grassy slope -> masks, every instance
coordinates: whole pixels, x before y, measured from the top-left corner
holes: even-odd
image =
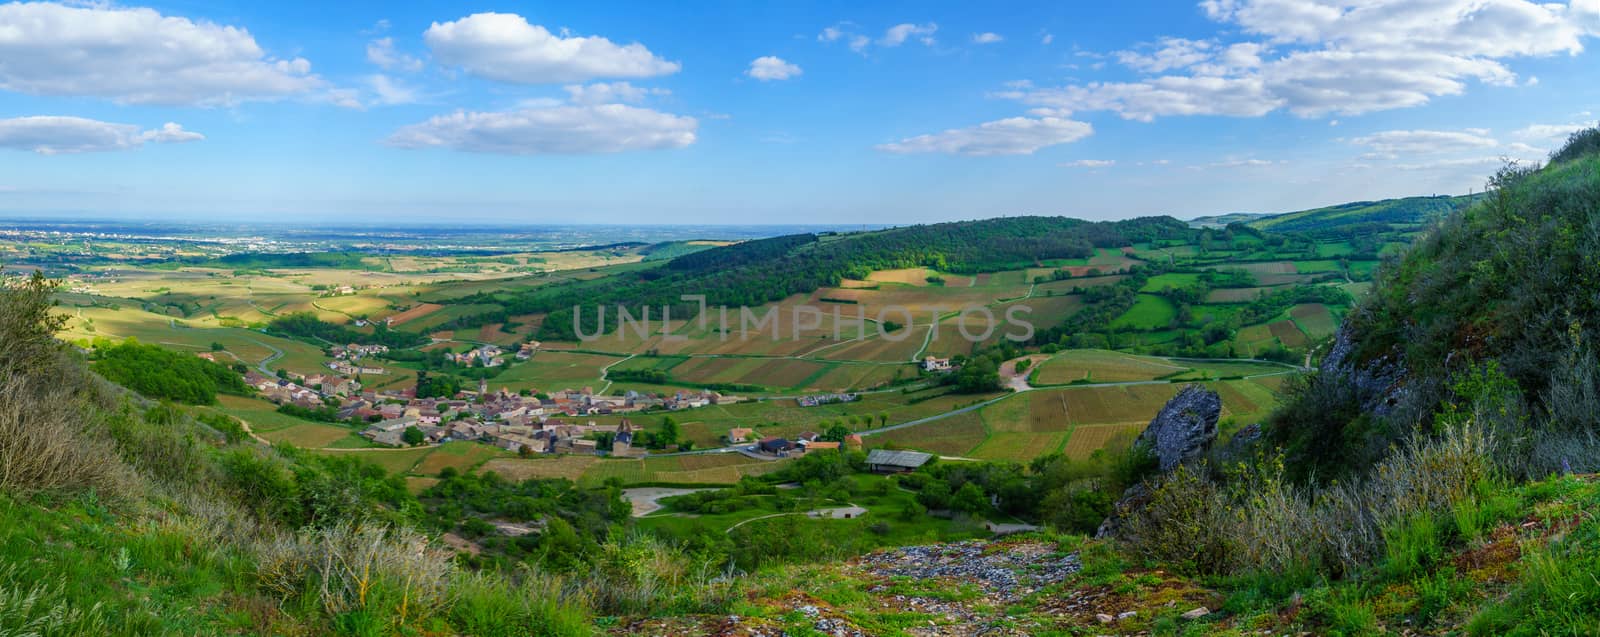
[[[1500,635],[1591,634],[1600,621],[1600,592],[1591,577],[1599,566],[1600,521],[1590,511],[1600,509],[1600,483],[1594,475],[1553,479],[1493,493],[1474,514],[1445,519],[1368,571],[1341,582],[1298,581],[1290,575],[1257,579],[1217,579],[1190,577],[1161,566],[1130,561],[1105,542],[1068,536],[1024,536],[997,542],[987,552],[1038,550],[1041,562],[1076,550],[1085,568],[1068,579],[999,603],[996,595],[973,586],[970,580],[889,578],[858,562],[791,566],[756,573],[742,615],[749,628],[783,629],[808,635],[820,616],[878,635],[959,634],[981,627],[1004,627],[1026,634],[1254,635],[1265,634],[1372,635],[1388,633]],[[612,634],[672,632],[683,634],[714,634],[725,617],[679,617],[620,622]],[[1211,612],[1196,620],[1179,617],[1199,606]],[[1108,625],[1096,618],[1103,614],[1114,618]]]

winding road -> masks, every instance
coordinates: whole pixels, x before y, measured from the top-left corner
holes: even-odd
[[[247,339],[272,351],[272,354],[258,363],[257,368],[264,374],[270,377],[275,377],[277,372],[269,368],[268,365],[282,358],[285,354],[283,351],[267,343],[254,339]]]

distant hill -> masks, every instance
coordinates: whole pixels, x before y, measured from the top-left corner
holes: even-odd
[[[1274,216],[1276,213],[1229,213],[1220,215],[1197,217],[1188,221],[1192,227],[1201,228],[1219,228],[1236,223],[1243,223],[1248,224],[1252,222]]]
[[[1463,209],[1484,196],[1480,194],[1449,196],[1423,196],[1373,201],[1360,201],[1286,213],[1265,215],[1249,215],[1241,213],[1196,219],[1193,223],[1209,220],[1219,220],[1235,218],[1256,229],[1278,232],[1300,232],[1314,234],[1343,231],[1359,225],[1383,224],[1394,230],[1416,230],[1455,211]]]

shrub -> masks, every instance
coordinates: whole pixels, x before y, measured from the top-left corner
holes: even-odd
[[[1218,573],[1226,571],[1230,554],[1224,510],[1225,502],[1217,486],[1200,472],[1186,464],[1148,484],[1149,498],[1147,505],[1128,518],[1126,538],[1131,549],[1141,556],[1202,573]]]
[[[1600,128],[1588,128],[1571,134],[1563,147],[1551,154],[1550,163],[1555,164],[1573,160],[1588,155],[1600,153]]]

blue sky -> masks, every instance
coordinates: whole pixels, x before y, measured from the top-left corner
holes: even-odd
[[[1093,219],[1287,210],[1352,200],[1477,189],[1503,158],[1539,161],[1567,132],[1594,122],[1600,96],[1600,0],[1541,5],[1517,0],[1209,0],[1198,2],[1024,3],[481,3],[452,8],[371,3],[0,4],[0,215],[146,216],[249,220],[896,224],[1023,214],[1057,214]]]

